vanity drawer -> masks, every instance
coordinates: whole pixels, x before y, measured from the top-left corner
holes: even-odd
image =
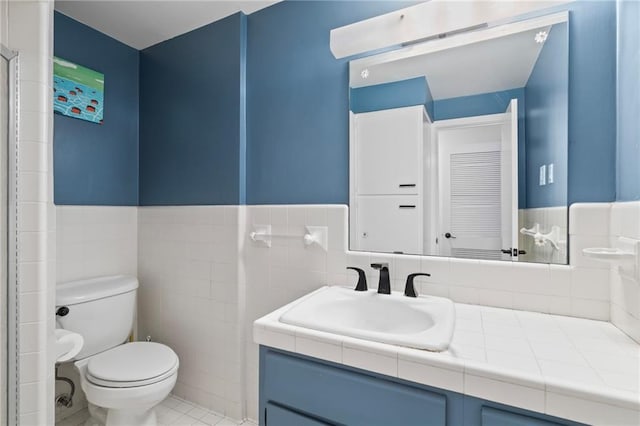
[[[482,407],[481,412],[482,426],[562,426],[561,424],[549,420],[531,417],[531,416],[519,414],[499,409],[488,407]]]
[[[268,403],[266,407],[265,420],[266,418],[265,425],[270,426],[330,426],[330,424],[320,421],[314,419],[297,412],[293,410],[270,403]]]
[[[447,396],[368,375],[271,351],[266,351],[261,368],[263,373],[261,390],[265,399],[266,423],[270,426],[282,426],[269,418],[271,406],[285,407],[306,419],[313,419],[319,423],[375,426],[401,425],[410,426],[446,426]],[[283,421],[284,426],[289,424]]]

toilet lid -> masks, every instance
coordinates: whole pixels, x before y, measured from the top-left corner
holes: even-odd
[[[152,383],[165,377],[177,369],[178,357],[172,349],[165,345],[152,342],[134,342],[119,346],[96,355],[90,359],[87,366],[88,378],[95,384],[120,387],[124,385],[129,386],[137,386]]]

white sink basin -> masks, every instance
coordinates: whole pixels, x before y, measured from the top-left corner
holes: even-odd
[[[379,294],[375,291],[359,292],[349,288],[339,287],[326,287],[306,298],[283,313],[279,320],[287,324],[384,343],[434,351],[443,351],[447,349],[452,338],[455,322],[455,309],[452,301],[445,298],[426,296],[420,296],[416,298],[407,297],[394,291],[391,295]]]

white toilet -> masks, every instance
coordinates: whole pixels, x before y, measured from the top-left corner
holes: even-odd
[[[108,426],[152,426],[157,424],[154,407],[167,397],[176,383],[179,360],[174,351],[166,345],[149,342],[139,342],[127,343],[133,327],[136,307],[137,278],[129,276],[109,276],[58,284],[56,294],[56,309],[57,327],[80,334],[84,339],[84,346],[74,360],[81,377],[81,386],[87,397],[91,418],[86,425],[104,424]]]

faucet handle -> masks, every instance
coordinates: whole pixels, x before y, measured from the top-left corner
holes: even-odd
[[[357,272],[359,276],[358,282],[356,286],[355,291],[367,291],[367,284],[365,271],[363,269],[355,267],[348,267],[345,269],[348,269],[353,270]]]
[[[413,273],[408,275],[406,282],[405,288],[404,295],[410,297],[417,297],[417,294],[415,290],[414,283],[414,278],[417,276],[428,276],[426,277],[432,276],[428,273]]]
[[[385,267],[388,271],[389,264],[387,263],[372,263],[371,266],[372,268],[377,270],[381,270]]]

